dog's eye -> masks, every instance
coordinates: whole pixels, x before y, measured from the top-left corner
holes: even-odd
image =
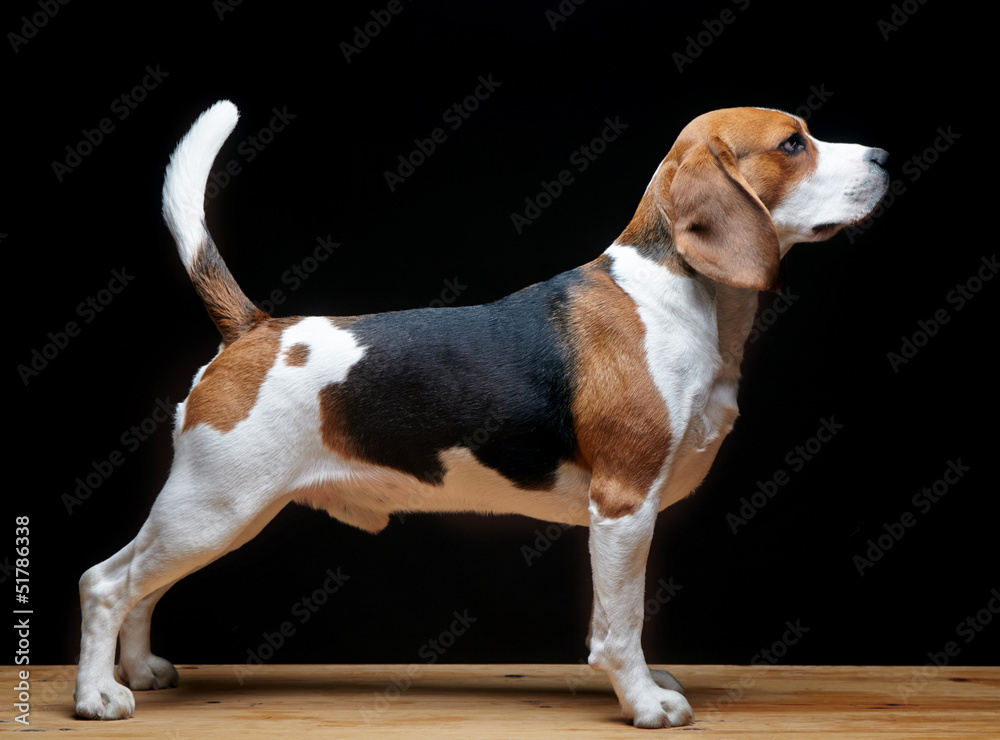
[[[790,154],[795,154],[805,149],[805,141],[801,134],[795,132],[779,145],[779,149],[784,152]]]

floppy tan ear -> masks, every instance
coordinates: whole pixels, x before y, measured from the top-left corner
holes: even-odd
[[[691,267],[714,280],[736,287],[760,290],[779,290],[780,256],[778,236],[768,211],[739,171],[731,150],[718,136],[712,136],[708,143],[694,146],[684,155],[671,182],[667,206],[673,228],[673,238],[678,251]]]

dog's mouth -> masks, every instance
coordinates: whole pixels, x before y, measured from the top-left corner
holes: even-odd
[[[812,227],[811,232],[813,237],[818,240],[826,239],[834,235],[841,229],[848,226],[856,226],[864,223],[873,218],[874,212],[874,207],[864,210],[859,216],[853,218],[849,217],[842,221],[821,223]]]
[[[845,224],[842,223],[824,223],[812,227],[812,233],[814,237],[821,238],[827,238],[831,236]]]

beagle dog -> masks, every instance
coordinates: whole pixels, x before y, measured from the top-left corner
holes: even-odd
[[[761,292],[778,290],[781,258],[794,243],[823,240],[870,215],[888,187],[885,150],[818,141],[799,117],[770,109],[736,108],[706,113],[686,126],[653,175],[629,224],[603,254],[586,264],[487,305],[421,309],[362,316],[272,318],[253,304],[236,283],[207,231],[202,204],[211,164],[239,119],[235,105],[223,100],[203,113],[169,159],[163,190],[163,214],[197,292],[222,336],[220,352],[195,375],[189,395],[176,409],[172,470],[145,523],[131,543],[82,575],[82,640],[75,696],[78,717],[122,719],[134,714],[133,691],[176,686],[178,675],[171,663],[150,653],[150,619],[155,603],[174,582],[249,541],[289,502],[305,503],[372,534],[384,528],[393,512],[515,513],[553,522],[588,526],[594,596],[588,645],[590,666],[607,672],[624,716],[643,728],[691,723],[693,711],[670,673],[648,669],[641,646],[645,564],[657,514],[698,487],[736,417],[741,358]],[[121,648],[116,682],[116,638]]]

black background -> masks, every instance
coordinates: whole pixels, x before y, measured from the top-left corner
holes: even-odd
[[[295,5],[113,6],[70,3],[48,18],[37,1],[7,4],[5,48],[3,255],[7,265],[8,390],[14,404],[0,553],[5,604],[13,602],[13,518],[31,517],[32,663],[73,663],[78,656],[79,620],[76,581],[84,570],[128,543],[170,469],[170,424],[156,421],[157,404],[182,401],[194,372],[214,355],[219,338],[189,284],[158,211],[162,173],[171,149],[201,110],[224,96],[240,106],[242,119],[218,161],[239,160],[242,169],[208,205],[208,223],[245,293],[261,303],[279,290],[278,314],[345,314],[488,301],[598,256],[627,223],[651,174],[686,121],[709,109],[750,104],[799,112],[822,140],[858,142],[887,148],[896,194],[866,229],[791,250],[786,299],[762,296],[766,329],[746,353],[739,422],[699,493],[662,514],[649,563],[647,658],[654,663],[749,663],[796,622],[809,631],[780,657],[787,664],[925,664],[951,640],[961,648],[954,663],[996,664],[1000,616],[988,610],[997,576],[993,425],[997,282],[973,280],[997,252],[977,170],[990,158],[972,128],[981,100],[965,87],[987,72],[970,58],[976,22],[950,2],[857,4],[585,2],[560,19],[551,2],[406,3],[348,62],[342,49],[385,3],[332,2],[322,13]],[[586,529],[564,530],[519,517],[409,516],[372,537],[305,508],[289,507],[253,543],[183,581],[163,599],[154,618],[153,650],[178,663],[305,662],[425,662],[421,648],[450,627],[456,611],[476,620],[438,660],[453,662],[565,662],[584,660],[590,593]],[[511,221],[611,118],[628,126],[521,234]],[[384,176],[439,126],[448,136],[393,192]],[[727,518],[780,470],[789,480],[735,534]],[[915,522],[862,576],[854,560],[908,512]],[[500,84],[454,131],[443,112],[474,93],[481,75]],[[925,512],[912,499],[948,470],[950,460],[970,469]],[[936,313],[946,320],[911,359],[894,368],[888,359]],[[323,585],[328,568],[350,579],[303,623],[302,601]],[[787,456],[815,436],[825,418],[843,427],[799,469]],[[79,482],[120,455],[89,496],[70,506]],[[106,117],[115,127],[88,151],[79,142]],[[309,262],[320,237],[341,245],[325,263]],[[253,135],[268,141],[250,162],[237,147]],[[276,109],[295,115],[281,132],[266,133]],[[293,630],[271,654],[262,649],[287,621]],[[52,165],[71,158],[67,148],[85,156],[60,178]],[[951,291],[972,279],[973,297],[960,307]],[[52,344],[70,321],[80,328],[61,348]],[[118,294],[107,292],[116,270],[130,278]],[[97,314],[80,312],[80,304],[111,297]],[[287,271],[299,267],[309,278],[294,288]],[[37,351],[51,355],[36,374],[29,369]],[[129,428],[145,423],[149,438],[137,443]],[[547,548],[528,564],[525,547]],[[125,108],[122,95],[144,99]]]

